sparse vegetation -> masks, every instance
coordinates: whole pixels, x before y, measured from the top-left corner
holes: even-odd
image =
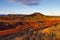
[[[4,17],[0,16],[0,31],[3,31],[3,30],[10,30],[10,29],[14,29],[14,30],[12,30],[10,31],[11,33],[9,33],[4,31],[5,33],[8,33],[9,36],[7,36],[7,38],[3,37],[2,38],[5,38],[6,40],[8,40],[8,38],[12,38],[13,37],[14,39],[13,40],[15,40],[16,39],[19,38],[19,40],[60,40],[60,17],[53,17],[53,16],[52,17],[49,17],[49,16],[44,16],[45,15],[39,14],[39,13],[31,14],[31,15],[23,15],[21,16],[21,15],[19,16],[18,15],[16,16],[16,15],[7,15],[7,16],[3,16]],[[2,34],[2,36],[6,36],[7,34],[6,35],[5,34],[4,35]],[[19,27],[16,30],[14,28]],[[16,36],[10,36],[12,34],[12,35],[16,35]],[[55,20],[56,18],[57,20]],[[11,31],[13,31],[13,33]],[[4,39],[2,39],[2,40],[4,40]],[[1,37],[0,40],[1,40]],[[51,18],[53,18],[51,19]],[[52,20],[52,19],[54,19]],[[1,33],[1,32],[0,32]]]

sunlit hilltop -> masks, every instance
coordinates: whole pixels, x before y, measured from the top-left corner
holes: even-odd
[[[22,14],[18,15],[16,15],[12,14],[14,15],[11,14],[3,16],[0,16],[0,37],[5,38],[3,39],[8,39],[4,37],[9,37],[11,40],[11,37],[14,37],[15,40],[18,40],[16,39],[21,40],[35,40],[33,39],[40,40],[44,40],[42,39],[47,40],[60,40],[60,36],[59,38],[60,32],[59,33],[60,27],[60,16],[47,16],[42,14],[38,12],[35,12],[35,13],[28,15],[20,15]]]

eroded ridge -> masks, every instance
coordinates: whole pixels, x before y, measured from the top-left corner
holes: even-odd
[[[24,32],[22,33],[23,34],[25,35],[26,34],[27,35],[28,34],[28,35],[32,35],[32,36],[29,36],[31,38],[31,40],[33,40],[33,38],[34,36],[33,36],[35,32],[38,32],[37,36],[39,34],[42,34],[43,35],[43,34],[45,35],[44,33],[46,33],[46,30],[48,32],[47,30],[49,30],[50,33],[50,30],[52,29],[52,30],[57,30],[53,27],[54,26],[56,27],[57,25],[60,24],[60,16],[46,16],[39,13],[31,14],[31,15],[6,15],[6,16],[0,16],[0,36],[10,35],[11,34],[21,33],[21,32]],[[33,32],[31,34],[29,32]],[[42,31],[42,33],[39,32]],[[59,29],[59,27],[57,29]],[[35,39],[38,40],[38,39]],[[50,29],[50,28],[52,28]],[[49,29],[50,29],[50,30]],[[53,35],[53,34],[52,34]],[[31,38],[32,37],[32,38]],[[40,40],[41,40],[41,39]]]

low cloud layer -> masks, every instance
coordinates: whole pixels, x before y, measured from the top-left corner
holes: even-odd
[[[21,3],[27,5],[39,5],[40,0],[9,0],[17,3]]]

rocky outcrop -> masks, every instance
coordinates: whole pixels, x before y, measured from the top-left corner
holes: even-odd
[[[6,40],[11,40],[11,37],[15,38],[12,40],[18,40],[16,39],[21,40],[60,40],[60,35],[59,37],[60,33],[59,30],[60,32],[60,17],[58,16],[46,16],[39,13],[34,13],[36,14],[26,15],[12,15],[0,16],[0,35],[1,39],[0,37],[1,40],[7,39]],[[5,39],[2,39],[3,38]],[[8,38],[9,38],[10,39],[8,39]]]

